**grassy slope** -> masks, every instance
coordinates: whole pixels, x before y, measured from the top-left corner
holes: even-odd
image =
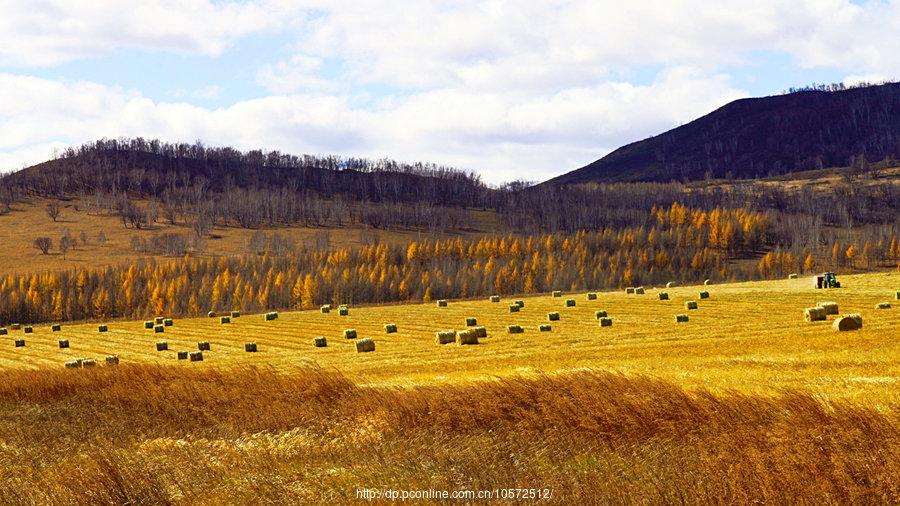
[[[11,339],[22,334],[13,330],[0,347],[0,369],[58,367],[71,358],[118,354],[124,363],[176,364],[175,350],[196,350],[196,341],[209,340],[213,347],[203,364],[179,363],[183,367],[241,367],[251,364],[292,371],[315,364],[340,371],[355,383],[384,385],[426,385],[588,368],[659,377],[689,389],[706,388],[719,392],[770,393],[787,388],[825,397],[860,401],[881,406],[898,402],[900,375],[900,308],[875,310],[875,303],[892,299],[900,284],[900,273],[842,276],[843,289],[825,292],[810,288],[810,279],[755,282],[703,287],[696,286],[667,289],[672,300],[659,302],[655,289],[642,296],[607,291],[591,302],[579,293],[577,308],[564,308],[564,298],[544,296],[525,297],[526,306],[519,314],[508,313],[509,297],[499,304],[482,301],[453,302],[444,309],[431,304],[352,308],[348,317],[309,311],[282,313],[278,320],[266,323],[260,315],[244,315],[229,326],[210,318],[178,320],[161,335],[142,328],[142,322],[113,322],[108,333],[98,334],[96,324],[63,325],[63,332],[51,333],[48,326],[36,327],[25,348],[13,348]],[[802,318],[802,309],[822,300],[836,300],[843,313],[860,312],[866,322],[862,331],[836,334],[828,322],[805,323]],[[439,346],[434,343],[435,330],[463,328],[466,316],[475,316],[491,335],[478,346]],[[340,336],[343,329],[356,328],[361,337],[373,337],[378,345],[375,353],[357,354],[353,342]],[[699,311],[684,311],[684,300],[695,299],[701,287],[711,291],[711,299],[700,301]],[[561,311],[562,317],[550,333],[538,333],[537,326],[546,322],[547,311]],[[592,314],[598,309],[608,310],[615,323],[611,328],[599,328]],[[318,334],[328,337],[329,348],[315,349],[310,342]],[[504,326],[515,323],[526,327],[525,335],[508,335]],[[261,352],[249,355],[242,350],[246,341],[257,341]],[[677,325],[673,320],[676,313],[690,313],[690,323]],[[156,340],[167,339],[171,352],[155,352]],[[399,325],[398,334],[384,334],[383,325],[390,322]],[[70,350],[57,349],[57,338],[70,339]]]
[[[119,217],[90,215],[74,208],[75,201],[62,202],[64,207],[58,221],[54,222],[45,214],[46,200],[36,199],[31,202],[15,204],[11,213],[0,215],[0,258],[0,274],[41,272],[51,270],[74,268],[86,268],[132,262],[136,255],[129,246],[133,236],[149,238],[156,234],[172,232],[190,234],[190,228],[182,225],[171,226],[161,220],[150,229],[137,230],[125,228]],[[274,229],[263,229],[264,232],[276,232],[301,244],[305,241],[312,241],[317,232],[328,231],[334,247],[359,246],[361,226],[340,228],[287,227]],[[213,230],[215,237],[208,240],[206,255],[214,256],[247,254],[248,240],[257,231],[232,227],[221,227]],[[478,237],[495,230],[496,216],[491,212],[472,210],[471,230],[457,233],[469,237]],[[55,248],[66,227],[77,240],[82,230],[88,235],[88,245],[82,246],[80,240],[76,250],[71,250],[64,259]],[[428,234],[414,230],[373,231],[381,240],[391,243],[406,243]],[[33,239],[42,236],[50,237],[55,243],[50,255],[43,255],[32,246]],[[109,241],[101,247],[95,239],[102,229]]]

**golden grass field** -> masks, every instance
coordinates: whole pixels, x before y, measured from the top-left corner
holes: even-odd
[[[75,268],[92,268],[133,262],[138,255],[130,247],[132,237],[150,238],[154,234],[170,233],[191,234],[191,228],[180,223],[173,226],[161,220],[150,228],[138,230],[124,227],[120,218],[116,216],[89,214],[83,210],[75,210],[77,200],[60,201],[62,212],[56,223],[48,217],[45,210],[48,200],[35,198],[29,202],[14,204],[12,212],[0,216],[0,244],[7,245],[0,249],[0,274],[21,274]],[[265,233],[276,233],[299,244],[312,243],[317,233],[329,232],[332,247],[340,248],[360,246],[362,226],[348,226],[337,228],[298,227],[260,229]],[[205,255],[214,257],[248,254],[248,241],[256,230],[233,227],[215,227],[212,232],[213,238],[207,239]],[[490,211],[470,210],[471,230],[437,235],[442,238],[457,235],[467,237],[479,237],[494,231],[497,224],[496,215]],[[377,236],[379,240],[392,244],[403,244],[432,235],[428,232],[413,230],[370,230],[366,234]],[[82,245],[80,240],[77,248],[69,251],[64,259],[55,248],[66,228],[77,240],[84,231],[88,238],[88,245]],[[50,255],[44,255],[32,246],[33,239],[44,236],[50,237],[55,245]],[[109,241],[100,246],[96,239],[101,230]]]
[[[357,489],[455,491],[536,488],[551,496],[541,502],[511,495],[502,500],[460,502],[494,504],[751,504],[897,504],[900,498],[900,309],[893,299],[900,284],[900,272],[841,276],[842,290],[816,291],[807,279],[670,288],[670,301],[659,301],[656,288],[643,295],[603,292],[592,302],[582,294],[522,297],[526,305],[519,314],[508,313],[509,296],[498,304],[482,301],[452,301],[444,309],[432,304],[352,308],[348,317],[310,311],[282,312],[277,320],[265,322],[262,315],[243,315],[228,326],[211,319],[178,319],[161,335],[142,328],[141,322],[111,321],[109,333],[97,333],[97,323],[64,325],[59,333],[38,325],[29,336],[13,330],[0,343],[0,504],[384,504],[389,500],[361,501]],[[804,323],[801,310],[820,301],[838,301],[841,313],[862,313],[863,330],[837,333],[828,322]],[[436,345],[435,330],[462,329],[467,316],[475,316],[491,335],[476,346]],[[66,371],[62,363],[76,357],[102,358],[109,353],[121,356],[120,366]],[[377,342],[376,352],[359,354],[340,331],[350,327]],[[203,362],[176,361],[175,350],[194,350],[199,339],[212,343]],[[562,314],[549,334],[536,331],[551,310]],[[711,293],[695,312],[682,309],[703,288]],[[593,312],[605,308],[615,324],[600,329]],[[311,340],[320,334],[328,337],[328,348],[314,349]],[[525,334],[507,335],[505,324],[523,324]],[[244,353],[244,342],[258,342],[259,353]],[[171,351],[155,352],[158,339],[168,340]],[[397,323],[399,333],[385,335],[384,323]],[[686,325],[673,322],[679,312],[691,315]],[[58,338],[70,339],[71,350],[58,349]],[[875,310],[876,302],[892,301],[893,309]],[[14,348],[11,340],[25,336],[27,347]],[[564,307],[568,297],[578,300],[575,308]]]

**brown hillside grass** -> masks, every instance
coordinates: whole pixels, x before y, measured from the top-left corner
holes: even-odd
[[[895,503],[900,500],[900,404],[884,412],[840,402],[825,404],[808,395],[787,390],[775,396],[689,393],[665,381],[593,371],[463,384],[407,388],[357,386],[337,372],[309,368],[285,375],[268,368],[186,369],[146,364],[80,371],[9,371],[0,373],[0,500],[5,504],[223,504],[346,503],[356,500],[356,488],[435,489],[551,488],[553,503],[667,504],[672,503]]]

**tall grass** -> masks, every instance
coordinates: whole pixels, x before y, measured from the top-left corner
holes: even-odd
[[[124,365],[116,368],[74,371],[5,372],[0,375],[0,503],[160,503],[228,503],[343,502],[355,500],[357,487],[390,487],[398,489],[490,489],[500,487],[552,488],[554,502],[659,503],[743,503],[761,501],[780,503],[895,503],[900,500],[900,409],[897,404],[881,411],[842,403],[825,404],[808,395],[789,391],[775,397],[689,393],[660,380],[586,371],[560,376],[503,379],[485,383],[409,388],[364,387],[353,384],[337,372],[313,368],[289,375],[258,368],[219,370]]]

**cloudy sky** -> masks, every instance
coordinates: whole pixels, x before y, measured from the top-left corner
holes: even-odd
[[[302,153],[335,154],[435,162],[478,171],[491,183],[519,179],[542,180],[584,165],[623,144],[665,131],[739,97],[768,95],[808,83],[892,79],[900,75],[900,0],[861,2],[835,0],[659,1],[544,0],[538,1],[309,1],[265,0],[238,2],[199,0],[150,1],[0,0],[0,172],[49,158],[54,149],[104,137],[131,136]]]

